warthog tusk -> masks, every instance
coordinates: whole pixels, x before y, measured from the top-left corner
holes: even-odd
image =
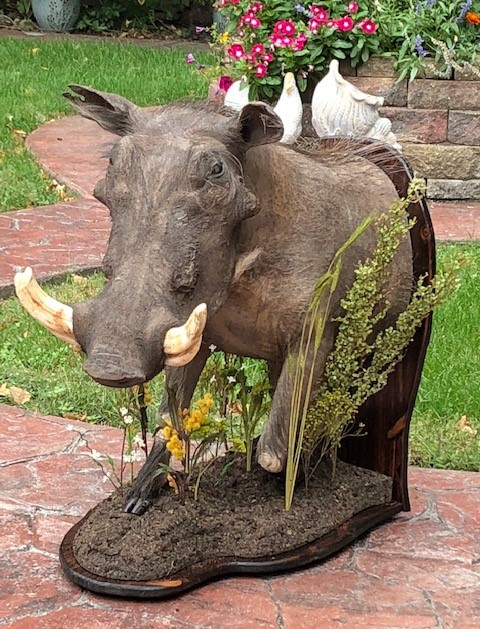
[[[28,313],[50,332],[62,340],[72,345],[77,352],[81,347],[76,340],[73,331],[73,312],[72,308],[54,299],[45,293],[34,278],[32,270],[29,266],[22,272],[17,272],[14,279],[15,291],[20,302]]]
[[[182,326],[170,328],[166,334],[164,342],[164,351],[166,356],[165,365],[177,367],[185,365],[193,359],[199,350],[202,340],[202,336],[207,320],[207,307],[204,303],[197,306],[190,315],[186,323]]]

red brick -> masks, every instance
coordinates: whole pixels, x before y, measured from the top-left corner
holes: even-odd
[[[408,86],[408,107],[415,108],[431,109],[474,110],[480,110],[480,81],[461,82],[457,81],[421,80],[415,80]]]
[[[480,111],[450,111],[448,114],[448,141],[455,144],[470,145],[480,145]]]
[[[395,78],[385,78],[363,77],[358,76],[349,78],[350,82],[363,92],[377,96],[382,96],[385,100],[385,106],[399,107],[403,107],[407,105],[407,84],[406,80],[398,83]]]
[[[392,130],[397,136],[399,142],[405,142],[440,143],[447,141],[447,123],[448,115],[447,111],[437,110],[429,110],[413,109],[401,107],[385,107],[380,110],[381,115],[388,118],[392,121]]]
[[[60,183],[65,184],[83,196],[91,196],[96,182],[104,176],[108,163],[108,158],[104,156],[112,143],[119,137],[102,129],[94,122],[75,115],[42,125],[27,138],[27,146],[34,154],[42,156],[42,167],[54,178]],[[72,137],[76,137],[75,142],[70,141]]]

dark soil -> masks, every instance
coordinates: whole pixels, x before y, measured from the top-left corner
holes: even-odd
[[[244,458],[237,457],[224,477],[220,473],[225,465],[225,459],[216,461],[206,472],[202,480],[198,502],[187,498],[186,505],[181,505],[173,491],[164,491],[143,516],[136,516],[122,511],[123,498],[116,493],[98,506],[77,532],[72,546],[77,560],[89,572],[107,578],[139,581],[164,578],[182,569],[212,558],[231,557],[238,559],[262,558],[271,560],[283,552],[295,549],[318,538],[336,528],[355,514],[369,507],[390,502],[392,493],[392,478],[338,461],[334,479],[329,464],[320,466],[316,478],[311,481],[307,493],[303,483],[298,483],[291,511],[284,511],[284,486],[281,480],[268,474],[257,465],[250,474],[244,470]]]

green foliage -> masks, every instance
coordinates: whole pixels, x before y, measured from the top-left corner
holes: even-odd
[[[316,29],[312,23],[315,16],[310,3],[295,3],[284,0],[263,0],[254,17],[260,22],[253,27],[244,21],[252,5],[251,0],[243,0],[233,3],[229,0],[218,0],[219,12],[229,19],[227,28],[231,39],[225,48],[227,61],[231,64],[231,74],[236,78],[246,75],[253,95],[272,99],[281,92],[281,76],[288,71],[295,72],[300,91],[305,89],[309,75],[323,76],[332,59],[346,60],[354,67],[366,61],[374,54],[393,56],[400,79],[407,77],[411,80],[425,72],[426,62],[435,61],[439,76],[446,76],[452,67],[473,69],[480,73],[476,56],[479,50],[480,25],[470,23],[465,17],[467,6],[475,7],[478,2],[467,0],[360,0],[358,11],[349,11],[346,0],[326,0],[315,6],[324,10],[329,17]],[[275,43],[274,36],[277,23],[288,20],[295,28],[289,44]],[[236,58],[228,52],[232,44],[242,45],[244,55]],[[255,44],[262,44],[272,59],[265,59],[263,54],[253,54]],[[347,31],[339,20],[352,19]]]
[[[125,2],[121,2],[116,0],[101,0],[93,6],[83,6],[81,12],[80,17],[76,25],[76,30],[86,30],[97,33],[109,30],[120,29],[128,14],[128,6]]]
[[[420,279],[407,306],[398,316],[394,325],[374,333],[375,326],[384,320],[389,308],[387,297],[389,272],[396,251],[412,225],[405,220],[405,210],[416,197],[419,188],[424,182],[412,182],[407,197],[392,205],[389,211],[381,216],[375,223],[377,242],[371,258],[359,264],[355,271],[355,281],[341,302],[342,314],[336,321],[340,323],[333,349],[327,360],[322,384],[317,398],[308,411],[303,442],[304,467],[307,476],[312,467],[312,457],[320,446],[319,455],[313,467],[328,453],[335,459],[341,441],[352,428],[358,410],[363,403],[386,385],[388,377],[400,360],[422,321],[434,308],[452,294],[456,286],[455,273],[451,270],[445,274],[438,274],[432,283],[428,283],[425,277]],[[344,416],[338,411],[338,404],[345,412]]]
[[[314,294],[303,324],[301,338],[296,357],[290,354],[289,359],[292,379],[292,395],[290,416],[286,470],[285,495],[285,510],[290,510],[297,478],[299,465],[304,447],[305,432],[308,416],[310,400],[314,384],[314,370],[324,333],[326,324],[329,320],[331,315],[331,301],[339,280],[344,252],[352,245],[371,223],[371,219],[367,218],[338,250],[334,256],[325,274],[319,279],[314,288]]]

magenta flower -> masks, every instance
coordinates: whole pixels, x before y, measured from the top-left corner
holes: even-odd
[[[195,34],[200,34],[206,30],[206,27],[196,26],[195,27]]]
[[[255,73],[254,73],[257,78],[264,78],[268,72],[268,68],[267,65],[263,64],[258,64],[255,69]]]
[[[250,7],[249,11],[253,12],[254,13],[258,13],[263,10],[263,5],[259,2],[254,2]]]
[[[273,62],[274,59],[274,55],[271,53],[266,53],[262,56],[262,60],[267,64]]]
[[[261,43],[257,43],[252,46],[251,52],[256,55],[260,55],[264,53],[264,45]]]
[[[240,44],[232,44],[228,50],[227,49],[227,54],[236,59],[241,59],[245,56],[245,51],[242,45]]]
[[[353,29],[354,27],[354,23],[353,19],[349,16],[346,16],[336,21],[336,26],[340,31],[347,32]]]
[[[249,24],[252,29],[256,29],[260,27],[261,27],[261,23],[259,19],[255,17],[252,17]]]
[[[224,91],[226,92],[233,83],[233,79],[231,77],[227,76],[221,76],[219,80],[218,85],[219,89]]]
[[[359,7],[358,3],[356,2],[350,2],[347,7],[347,12],[350,13],[355,13],[358,11]]]
[[[375,33],[377,29],[377,25],[374,21],[367,19],[366,19],[361,22],[358,25],[363,31],[366,34],[373,34]]]
[[[310,14],[315,18],[321,23],[327,22],[328,18],[328,14],[326,10],[321,6],[317,5],[314,5],[310,6]]]
[[[274,34],[270,35],[269,40],[275,47],[282,47],[283,45],[283,37],[281,34],[277,34],[273,33]]]
[[[302,34],[298,35],[294,42],[294,50],[296,51],[302,51],[307,41],[307,37],[306,35],[302,33]]]
[[[295,33],[296,29],[294,23],[289,20],[279,20],[274,26],[274,32],[282,35],[291,36]]]
[[[192,53],[188,53],[186,57],[186,63],[189,64],[195,63],[196,60],[193,54]]]
[[[246,56],[246,60],[250,63],[252,64],[256,63],[256,56],[252,54],[247,54]]]
[[[321,26],[322,23],[316,18],[314,17],[309,20],[308,27],[311,32],[316,33]]]
[[[241,1],[239,0],[230,0],[230,3],[234,5],[238,4]]]

